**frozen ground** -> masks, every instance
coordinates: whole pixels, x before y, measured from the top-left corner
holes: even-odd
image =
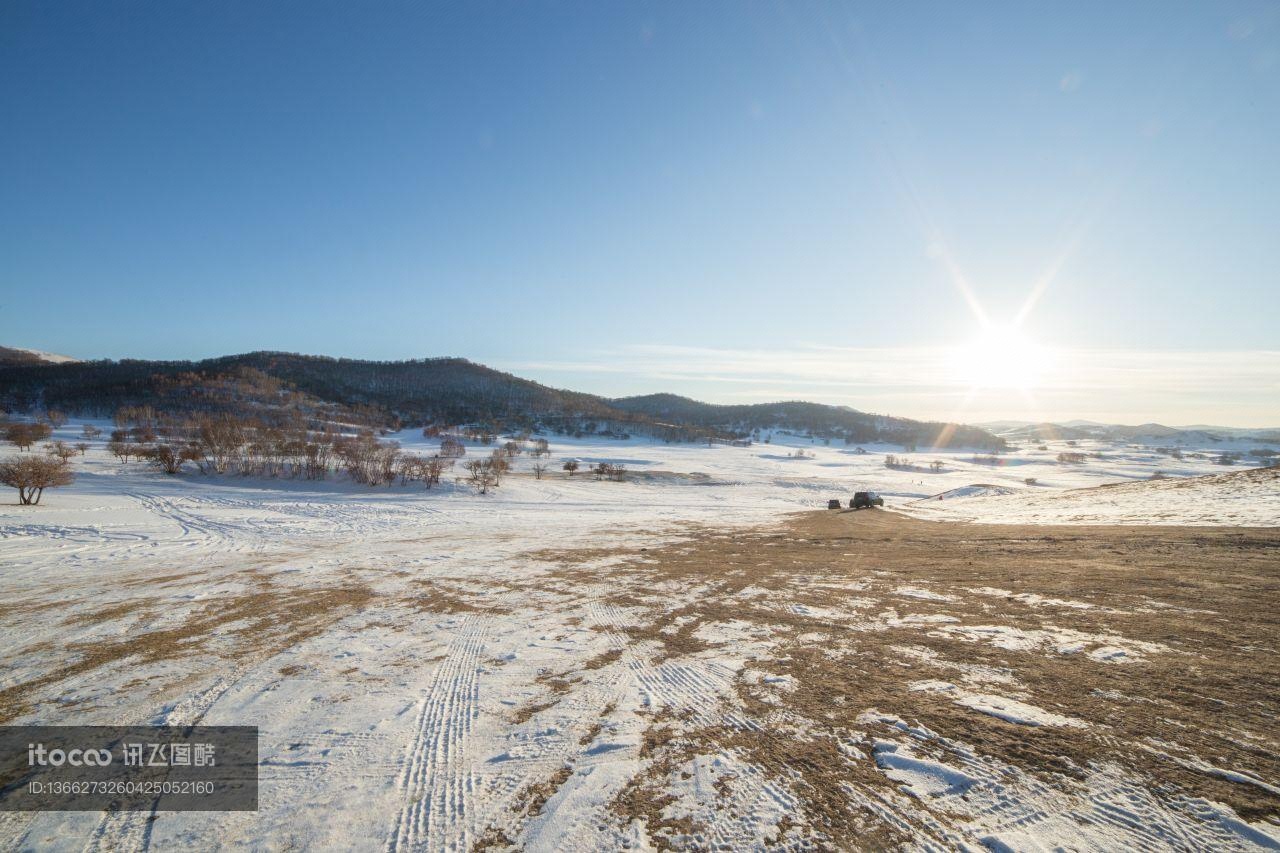
[[[763,724],[740,706],[743,684],[786,696],[796,677],[757,665],[777,644],[759,621],[697,621],[688,656],[679,654],[682,622],[669,622],[666,635],[646,636],[647,616],[615,598],[619,580],[645,568],[645,549],[678,548],[694,534],[728,537],[866,488],[882,492],[889,505],[911,513],[999,521],[1034,520],[1276,525],[1280,520],[1275,479],[1252,480],[1247,501],[1214,480],[1214,500],[1185,500],[1176,480],[1142,483],[1157,469],[1172,477],[1221,473],[1209,458],[1170,459],[1145,448],[1117,445],[1073,448],[1106,456],[1075,466],[1054,461],[1063,445],[1011,454],[998,466],[975,463],[967,453],[912,453],[910,470],[884,468],[885,447],[830,447],[776,434],[773,443],[740,448],[594,440],[552,441],[552,474],[536,481],[525,459],[495,493],[481,497],[462,485],[360,488],[344,483],[163,476],[136,462],[121,466],[98,446],[76,462],[77,484],[48,493],[39,508],[0,504],[0,634],[8,651],[0,668],[0,712],[8,723],[250,723],[262,728],[262,786],[258,813],[105,816],[89,814],[0,815],[0,848],[80,850],[226,846],[259,849],[466,849],[482,843],[545,850],[644,848],[665,837],[691,846],[802,847],[823,835],[800,819],[802,793],[741,750],[725,748],[664,767],[653,754],[654,720],[746,731]],[[905,740],[849,743],[902,791],[877,801],[882,821],[923,845],[1033,849],[1065,836],[1081,846],[1276,848],[1277,829],[1207,799],[1173,811],[1119,770],[1097,770],[1099,811],[1080,810],[1085,801],[970,751],[963,741],[918,728],[868,704],[865,729],[906,732]],[[1074,643],[1101,667],[1157,653],[1142,638],[976,624],[914,585],[885,586],[868,574],[866,607],[875,630],[928,632],[965,643],[1023,643],[1035,651]],[[1077,718],[998,690],[1000,672],[930,679],[907,668],[901,689],[1011,727],[1072,730]],[[762,607],[816,620],[814,644],[844,619],[762,589]],[[557,470],[563,458],[626,464],[629,482],[601,482]],[[699,584],[684,580],[648,589],[678,608],[698,599]],[[1128,481],[1107,491],[1107,503],[1078,500],[1069,489]],[[635,783],[667,768],[660,797]],[[940,824],[930,797],[966,819]],[[414,434],[398,436],[408,450],[435,448]],[[1130,816],[1079,829],[1108,809]],[[968,497],[916,502],[956,488]],[[1133,794],[1126,806],[1110,801],[1118,789]],[[1054,818],[1070,797],[1074,817]],[[1249,768],[1220,768],[1251,780]],[[569,563],[549,550],[577,552]]]

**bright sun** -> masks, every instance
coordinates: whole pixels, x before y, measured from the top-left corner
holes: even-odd
[[[1050,363],[1049,351],[1031,341],[1017,327],[992,325],[985,328],[977,338],[956,351],[952,365],[957,381],[975,389],[1007,389],[1030,390],[1037,386]]]

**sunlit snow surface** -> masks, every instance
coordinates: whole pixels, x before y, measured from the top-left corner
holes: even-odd
[[[902,448],[838,446],[778,434],[749,448],[552,437],[551,473],[537,481],[525,456],[502,486],[484,497],[449,479],[434,491],[415,484],[366,489],[343,482],[162,475],[137,462],[122,465],[106,454],[102,441],[75,462],[76,484],[47,492],[39,508],[0,504],[0,600],[11,606],[0,619],[5,648],[0,688],[28,682],[69,650],[183,625],[190,614],[269,583],[273,595],[359,583],[383,598],[407,601],[420,581],[440,581],[494,603],[482,614],[435,603],[338,618],[286,648],[240,652],[234,622],[213,638],[231,651],[198,648],[69,677],[34,700],[16,722],[253,724],[262,727],[260,811],[246,814],[190,813],[180,815],[0,814],[0,849],[122,849],[220,846],[271,849],[467,849],[528,786],[574,759],[572,776],[538,814],[519,824],[518,845],[540,850],[592,850],[649,844],[642,831],[610,819],[606,805],[641,767],[642,712],[665,705],[711,721],[760,638],[731,623],[719,630],[735,650],[694,669],[673,661],[649,666],[625,644],[626,612],[587,603],[573,616],[504,596],[503,579],[545,571],[530,553],[543,549],[659,544],[697,525],[773,525],[786,512],[815,509],[864,489],[881,492],[889,509],[930,517],[991,522],[1277,525],[1280,497],[1274,478],[1185,481],[1177,478],[1233,471],[1207,457],[1177,461],[1140,446],[1083,442],[1072,450],[1105,455],[1075,466],[1056,462],[1062,443],[1005,455],[997,466],[975,462],[971,451],[909,453],[912,470],[888,470],[883,457]],[[1122,846],[1176,846],[1179,828],[1079,827],[1070,816],[1048,819],[1064,802],[1061,792],[979,757],[955,768],[886,741],[874,748],[875,763],[913,797],[936,796],[972,818],[971,831],[947,844]],[[680,798],[715,819],[713,779],[728,768],[742,780],[752,818],[705,841],[747,848],[790,812],[793,793],[727,754],[700,758],[670,783]],[[586,681],[567,707],[513,725],[514,712],[539,700],[538,676],[602,654],[621,656],[625,675]],[[919,684],[985,714],[1031,725],[1075,725],[1074,721],[1010,699],[939,683]],[[1199,840],[1244,849],[1277,845],[1268,833],[1202,801],[1203,820],[1217,829]],[[1090,781],[1131,797],[1134,827],[1154,818],[1147,793],[1118,777]],[[628,466],[628,483],[595,482],[584,468],[601,460]],[[396,437],[409,451],[432,452],[437,444],[409,431]],[[980,641],[1064,643],[1072,638],[984,637]],[[1148,651],[1141,643],[1113,650],[1118,660]],[[584,464],[571,480],[559,468],[569,457]],[[929,599],[929,591],[903,587],[907,600]],[[78,424],[63,427],[57,437],[78,441]],[[1026,815],[1026,831],[1008,829],[1013,814]],[[123,604],[125,611],[107,620],[92,617]],[[910,810],[908,796],[884,809]],[[1126,481],[1110,490],[1073,490]],[[1157,469],[1171,479],[1146,484]]]

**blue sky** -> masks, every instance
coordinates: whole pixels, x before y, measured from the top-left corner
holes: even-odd
[[[1280,424],[1280,7],[1273,3],[874,4],[500,3],[5,3],[0,12],[0,342],[87,357],[198,357],[264,348],[386,359],[458,354],[555,384],[615,395],[667,389],[725,401],[802,397],[915,416],[1037,416]],[[1041,294],[1021,325],[1026,338],[1058,353],[1056,372],[1027,393],[969,389],[930,370],[981,329],[956,280],[961,278],[993,324],[1012,322],[1039,281]]]

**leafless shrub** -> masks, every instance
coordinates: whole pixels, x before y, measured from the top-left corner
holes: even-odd
[[[177,475],[185,462],[198,460],[201,456],[201,450],[195,445],[176,446],[166,443],[160,443],[150,450],[147,455],[152,464],[168,475]]]
[[[76,453],[75,449],[64,441],[58,440],[48,445],[46,453],[59,459],[66,464],[70,459]]]
[[[440,456],[446,458],[459,458],[466,454],[465,447],[461,441],[455,437],[451,436],[445,436],[441,439],[440,450]]]
[[[44,489],[67,485],[74,481],[73,475],[67,463],[54,457],[29,456],[25,457],[11,457],[0,462],[0,483],[18,489],[21,505],[38,505]]]

